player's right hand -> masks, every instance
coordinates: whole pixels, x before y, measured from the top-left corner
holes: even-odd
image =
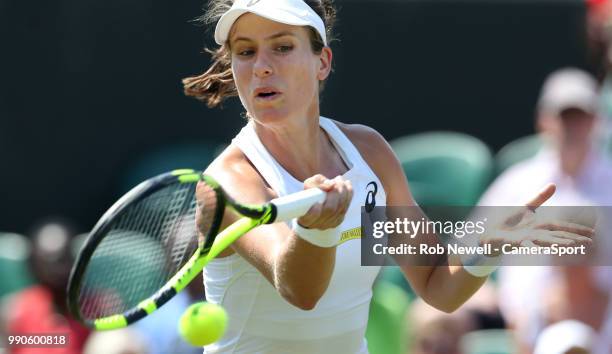
[[[338,176],[333,179],[328,179],[324,176],[319,174],[304,180],[304,189],[315,188],[319,188],[328,193],[323,203],[317,203],[304,215],[298,219],[299,225],[306,228],[323,230],[336,227],[342,223],[353,196],[353,189],[350,181],[343,178],[342,176]]]

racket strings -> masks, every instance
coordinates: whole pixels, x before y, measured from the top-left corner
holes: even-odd
[[[218,212],[222,214],[223,210],[217,210],[218,206],[217,203],[219,198],[216,191],[206,183],[202,183],[198,186],[197,195],[197,207],[196,214],[197,226],[200,237],[204,238],[207,237],[211,237],[211,232],[215,222]],[[204,242],[204,240],[200,240],[200,242]]]
[[[159,190],[125,208],[108,227],[107,233],[92,256],[84,276],[78,301],[83,319],[93,319],[123,313],[137,306],[139,302],[151,296],[160,288],[186,263],[197,247],[195,183],[176,183]],[[201,223],[207,223],[211,225],[216,213],[217,195],[211,187],[209,191],[197,192],[202,216]]]

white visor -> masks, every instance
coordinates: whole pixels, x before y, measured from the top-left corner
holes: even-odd
[[[230,10],[223,14],[217,23],[214,36],[217,44],[222,45],[227,41],[232,26],[237,19],[242,15],[249,12],[273,21],[290,25],[301,26],[311,26],[318,32],[322,39],[324,44],[327,45],[325,27],[322,19],[302,0],[235,0]]]
[[[554,72],[547,78],[543,86],[541,96],[539,102],[539,109],[552,114],[559,115],[564,109],[577,108],[585,112],[593,113],[597,112],[599,99],[598,85],[594,78],[588,73],[578,69],[572,68],[565,68]]]

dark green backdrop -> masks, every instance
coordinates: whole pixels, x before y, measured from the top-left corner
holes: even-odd
[[[202,71],[209,58],[201,52],[205,39],[212,36],[189,21],[201,13],[201,1],[139,0],[38,0],[0,0],[0,196],[0,230],[27,232],[34,222],[52,214],[74,218],[83,232],[88,229],[118,195],[120,177],[130,162],[154,147],[177,142],[202,140],[227,141],[243,123],[237,99],[227,104],[224,110],[207,110],[204,105],[182,96],[180,78]],[[547,73],[563,65],[586,66],[584,7],[581,1],[492,0],[488,1],[337,1],[340,7],[339,40],[335,45],[335,70],[324,94],[322,114],[347,122],[359,122],[373,126],[389,139],[402,135],[434,129],[455,130],[475,135],[496,149],[516,137],[532,132],[532,113],[539,86]],[[210,124],[223,129],[210,129]]]

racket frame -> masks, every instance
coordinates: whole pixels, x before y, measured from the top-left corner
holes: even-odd
[[[232,242],[225,242],[224,247],[215,247],[214,256],[206,258],[216,241],[226,205],[245,217],[229,227],[223,234],[230,232],[242,232],[240,236],[255,227],[271,220],[276,213],[276,208],[270,204],[255,206],[240,204],[236,202],[226,194],[218,183],[212,177],[195,170],[183,169],[165,173],[142,182],[127,193],[111,206],[95,225],[78,254],[70,275],[68,287],[68,307],[74,317],[89,327],[98,330],[104,330],[121,328],[139,320],[159,308],[177,294],[197,276],[205,264],[215,257]],[[85,272],[96,249],[105,237],[115,218],[131,206],[154,193],[175,183],[197,183],[201,181],[205,183],[216,193],[216,209],[211,226],[203,244],[199,245],[194,254],[163,287],[133,308],[122,313],[108,316],[93,320],[84,318],[79,306],[79,294]]]
[[[195,170],[183,169],[159,175],[143,182],[124,195],[104,214],[92,230],[81,249],[71,272],[68,287],[68,307],[75,318],[91,328],[98,330],[111,330],[125,327],[152,313],[167,302],[188,285],[202,270],[208,263],[235,241],[252,229],[263,224],[270,224],[276,221],[279,216],[279,222],[302,215],[315,203],[324,201],[325,193],[318,189],[311,189],[276,199],[261,205],[253,205],[238,203],[226,194],[218,182],[212,177]],[[95,250],[104,238],[113,220],[127,208],[157,191],[175,183],[200,183],[205,182],[216,194],[216,208],[212,224],[203,244],[200,244],[189,260],[157,291],[134,307],[121,314],[115,314],[93,320],[84,318],[80,310],[78,301],[80,289],[85,272]],[[226,206],[243,216],[218,234]]]

